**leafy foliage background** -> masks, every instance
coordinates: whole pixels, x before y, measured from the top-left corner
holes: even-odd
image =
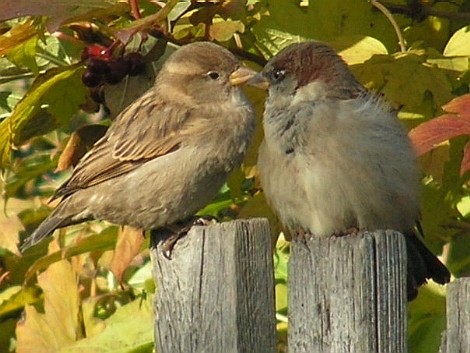
[[[139,230],[118,227],[102,222],[89,222],[58,231],[53,239],[20,255],[17,246],[51,210],[47,200],[69,174],[74,161],[124,107],[150,87],[158,68],[175,46],[199,40],[211,40],[226,46],[256,69],[289,43],[312,39],[326,41],[336,48],[365,86],[383,95],[397,109],[415,144],[423,170],[422,195],[423,226],[427,245],[442,258],[456,278],[470,273],[470,195],[468,191],[470,148],[467,142],[470,131],[470,25],[470,1],[393,0],[381,3],[364,0],[265,0],[225,1],[169,0],[165,1],[71,0],[3,0],[0,6],[0,166],[3,170],[2,187],[4,211],[0,217],[0,352],[151,352],[153,348],[151,300],[154,291],[147,242]],[[234,172],[216,199],[201,212],[227,220],[239,217],[266,216],[272,221],[274,231],[279,351],[286,351],[287,313],[286,287],[289,247],[283,236],[278,237],[281,228],[266,204],[258,183],[256,165],[257,148],[262,138],[260,120],[253,145],[242,167]],[[103,86],[107,109],[103,109],[90,98],[91,92],[80,81],[85,68],[81,57],[82,51],[98,42],[117,43],[123,51],[144,53],[148,63],[143,75],[126,78],[118,84]],[[409,306],[409,353],[437,352],[445,322],[445,288],[429,283]],[[259,90],[246,88],[261,120],[264,95]]]

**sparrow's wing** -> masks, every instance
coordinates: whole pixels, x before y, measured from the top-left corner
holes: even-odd
[[[135,103],[122,112],[107,132],[78,163],[70,179],[56,191],[55,198],[71,194],[77,190],[89,187],[129,172],[146,162],[177,150],[188,134],[193,130],[192,115],[189,110],[178,105],[150,102],[150,94],[147,98],[137,104]]]

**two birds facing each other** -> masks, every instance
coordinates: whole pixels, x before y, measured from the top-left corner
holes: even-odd
[[[288,229],[299,236],[306,233],[321,237],[343,234],[353,228],[362,230],[393,229],[403,232],[407,241],[408,261],[408,298],[416,297],[416,288],[431,278],[442,285],[450,279],[449,271],[420,241],[414,231],[419,220],[418,175],[414,154],[408,137],[391,109],[377,97],[369,92],[357,81],[341,58],[327,45],[315,41],[291,45],[270,60],[259,75],[244,67],[229,51],[212,43],[202,42],[187,45],[179,49],[165,62],[152,88],[120,113],[106,133],[78,163],[70,179],[58,189],[54,197],[62,199],[59,204],[22,245],[23,250],[39,242],[58,228],[93,219],[99,219],[146,229],[159,229],[189,218],[213,199],[231,171],[240,164],[247,150],[255,125],[254,112],[239,86],[246,83],[269,87],[263,122],[265,137],[260,148],[258,161],[261,183],[268,202]]]

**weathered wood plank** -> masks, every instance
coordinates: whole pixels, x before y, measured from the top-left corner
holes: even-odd
[[[447,292],[447,319],[446,332],[444,332],[440,353],[459,353],[470,352],[470,278],[459,278],[449,284]]]
[[[211,353],[274,353],[276,343],[273,263],[270,230],[268,222],[262,219],[242,220],[202,227],[193,227],[186,237],[178,241],[170,260],[163,257],[159,246],[151,250],[157,291],[154,304],[156,313],[155,333],[157,353],[194,353],[198,352]]]
[[[324,239],[315,238],[304,242],[296,240],[292,243],[288,282],[289,300],[289,353],[406,353],[406,243],[400,232],[388,231],[365,232],[356,236],[335,237]]]

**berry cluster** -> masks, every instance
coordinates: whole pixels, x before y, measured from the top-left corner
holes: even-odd
[[[82,59],[86,64],[86,69],[82,76],[82,81],[84,85],[90,88],[95,88],[106,83],[113,85],[118,83],[127,75],[136,76],[144,72],[145,66],[144,57],[139,53],[135,52],[117,56],[115,54],[111,48],[107,48],[96,44],[89,46],[87,46],[82,53]]]

